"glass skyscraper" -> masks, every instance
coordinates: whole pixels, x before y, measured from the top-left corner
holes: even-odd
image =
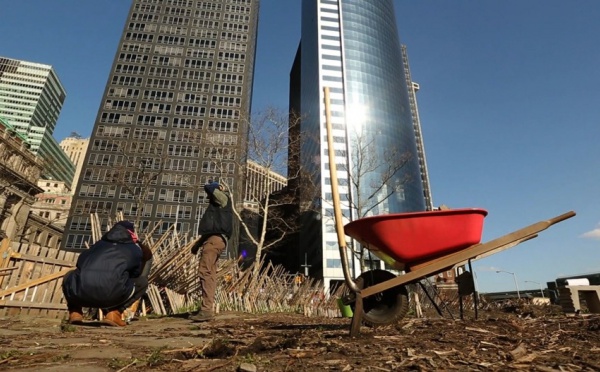
[[[307,196],[313,200],[301,200],[302,205],[312,204],[313,216],[305,220],[305,231],[301,234],[300,255],[308,258],[305,264],[311,267],[311,276],[323,279],[327,288],[332,280],[343,280],[343,275],[334,223],[325,118],[324,87],[329,87],[331,118],[340,194],[345,222],[370,215],[400,212],[422,211],[427,209],[425,181],[424,153],[420,137],[414,90],[398,35],[392,0],[303,0],[301,41],[291,74],[290,108],[302,117],[302,147],[297,149],[304,172],[315,183],[318,195]]]
[[[63,239],[63,248],[73,250],[85,248],[86,243],[91,244],[91,213],[97,213],[103,226],[120,212],[127,219],[135,221],[142,230],[152,230],[156,237],[173,228],[178,232],[196,234],[197,224],[208,204],[202,186],[210,179],[218,179],[229,186],[239,199],[242,191],[241,172],[237,165],[242,158],[245,148],[247,118],[250,112],[258,17],[258,0],[133,0],[115,57],[91,136]]]
[[[26,137],[26,142],[32,152],[43,159],[43,177],[62,181],[70,186],[73,180],[75,168],[73,164],[67,156],[60,148],[53,135],[66,95],[65,90],[52,66],[44,64],[0,57],[0,115],[20,134]]]

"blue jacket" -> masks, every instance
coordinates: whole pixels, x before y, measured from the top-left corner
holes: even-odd
[[[142,249],[134,243],[129,233],[125,227],[116,225],[88,250],[81,253],[77,261],[76,270],[70,275],[66,276],[63,285],[63,291],[68,303],[87,307],[104,308],[111,308],[121,304],[133,294],[134,285],[131,278],[140,277],[142,266]]]

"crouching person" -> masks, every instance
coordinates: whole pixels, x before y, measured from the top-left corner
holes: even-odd
[[[133,223],[128,221],[122,221],[117,223],[98,241],[79,255],[75,269],[65,275],[62,287],[69,311],[69,324],[81,324],[83,320],[82,307],[101,308],[105,313],[103,323],[113,326],[125,326],[122,316],[123,311],[144,295],[148,286],[148,275],[150,271],[152,262],[152,253],[148,247],[138,242]]]

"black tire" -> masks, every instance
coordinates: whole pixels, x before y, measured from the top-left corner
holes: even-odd
[[[396,323],[407,315],[409,308],[409,303],[408,292],[405,286],[401,285],[383,291],[363,299],[363,323],[368,326],[381,326]],[[369,287],[396,277],[396,275],[390,272],[383,270],[377,269],[375,270],[367,271],[361,274],[356,281],[359,288],[363,289]],[[351,307],[354,312],[355,309],[355,303],[351,303]]]

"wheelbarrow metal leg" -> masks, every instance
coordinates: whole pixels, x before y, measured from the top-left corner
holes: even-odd
[[[359,334],[362,321],[363,307],[363,299],[360,293],[356,293],[355,307],[354,310],[353,315],[350,332],[350,337],[357,337]]]
[[[478,293],[478,288],[475,288],[475,289],[472,295],[473,295],[474,308],[475,316],[476,321],[478,318],[478,305],[479,307],[478,298],[479,294]],[[472,259],[469,259],[468,262],[469,267],[469,271],[475,275],[475,274],[472,268]]]
[[[443,316],[442,310],[441,309],[438,305],[435,300],[428,291],[425,286],[420,280],[418,283],[421,288],[426,295],[429,300],[436,310],[439,315],[442,316]]]

